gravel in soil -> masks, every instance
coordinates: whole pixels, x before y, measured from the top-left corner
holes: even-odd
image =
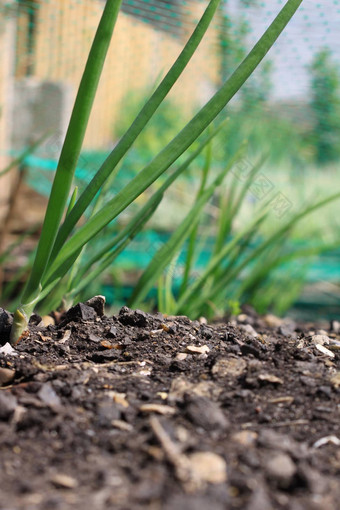
[[[205,320],[191,321],[186,317],[170,317],[122,308],[117,316],[105,317],[102,298],[98,297],[71,309],[54,323],[50,320],[33,317],[28,334],[13,350],[7,342],[11,316],[0,308],[0,443],[0,509],[5,510],[91,509],[214,510],[230,509],[261,510],[293,509],[338,510],[340,497],[339,475],[340,471],[340,386],[339,323],[333,322],[331,326],[301,325],[271,316],[259,317],[249,309],[232,321],[207,324]]]

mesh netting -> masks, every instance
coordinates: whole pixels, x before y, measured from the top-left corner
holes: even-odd
[[[14,0],[0,5],[1,40],[0,45],[3,54],[10,43],[13,49],[4,58],[4,64],[13,69],[17,88],[14,100],[14,119],[23,108],[26,112],[24,126],[11,129],[9,147],[0,148],[19,150],[47,127],[58,130],[53,141],[60,145],[71,106],[103,6],[102,0]],[[119,127],[126,108],[126,101],[133,93],[141,99],[155,84],[173,62],[203,11],[207,3],[197,0],[124,0],[85,141],[85,149],[92,150],[108,149],[119,136]],[[311,65],[322,51],[330,53],[321,72],[327,71],[327,65],[339,68],[340,50],[339,45],[340,5],[338,0],[331,0],[326,4],[312,0],[303,4],[266,59],[248,83],[258,85],[266,99],[284,103],[298,114],[299,106],[305,104],[312,85]],[[210,97],[218,84],[233,71],[246,51],[260,36],[282,6],[282,0],[269,1],[223,0],[213,23],[197,54],[171,93],[170,98],[178,109],[180,120],[185,121],[196,108]],[[2,75],[0,104],[6,103],[13,87],[13,76]],[[45,83],[59,84],[59,90],[40,90]],[[255,102],[257,97],[248,96],[248,102]],[[49,109],[46,102],[53,103]]]

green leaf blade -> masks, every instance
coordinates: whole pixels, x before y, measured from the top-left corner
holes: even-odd
[[[38,246],[36,255],[31,274],[23,293],[22,302],[26,303],[31,301],[39,291],[39,285],[48,262],[61,220],[64,213],[76,166],[79,157],[94,99],[105,60],[120,7],[121,0],[107,0],[86,64],[79,88],[61,153],[47,208],[42,231]]]
[[[58,234],[52,254],[52,260],[56,257],[68,236],[94,198],[96,194],[128,150],[149,121],[182,73],[189,62],[207,30],[221,0],[210,0],[209,4],[188,42],[175,62],[160,84],[147,102],[137,116],[135,120],[127,131],[123,136],[86,188],[75,205],[71,214],[67,217]]]
[[[115,218],[143,192],[181,156],[216,117],[249,77],[270,49],[300,5],[303,0],[289,0],[255,46],[233,74],[220,89],[169,144],[120,192],[99,211],[66,242],[53,264],[53,270],[56,271],[76,251],[90,240],[111,221]],[[77,207],[77,203],[68,217],[70,219]]]

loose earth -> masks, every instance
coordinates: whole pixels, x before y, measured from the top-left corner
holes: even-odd
[[[205,320],[191,321],[186,317],[170,317],[122,308],[117,316],[109,317],[104,314],[104,299],[97,297],[71,309],[63,315],[55,314],[54,320],[33,316],[29,331],[13,349],[7,342],[12,316],[0,308],[0,509],[5,510],[93,509],[212,510],[240,509],[245,510],[338,510],[340,498],[340,325],[335,321],[331,324],[299,324],[271,316],[259,317],[250,308],[233,320],[207,324]]]

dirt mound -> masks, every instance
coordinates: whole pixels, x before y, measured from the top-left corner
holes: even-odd
[[[340,371],[339,338],[337,328],[320,330],[318,326],[300,325],[270,317],[261,318],[252,313],[239,316],[238,320],[210,325],[183,317],[166,317],[123,308],[117,316],[108,317],[103,314],[100,300],[93,300],[68,311],[57,324],[45,326],[35,317],[28,336],[12,351],[8,344],[0,349],[0,437],[1,444],[0,475],[0,509],[133,509],[200,510],[245,509],[251,510],[304,509],[337,510],[340,497],[339,473],[340,469]]]

